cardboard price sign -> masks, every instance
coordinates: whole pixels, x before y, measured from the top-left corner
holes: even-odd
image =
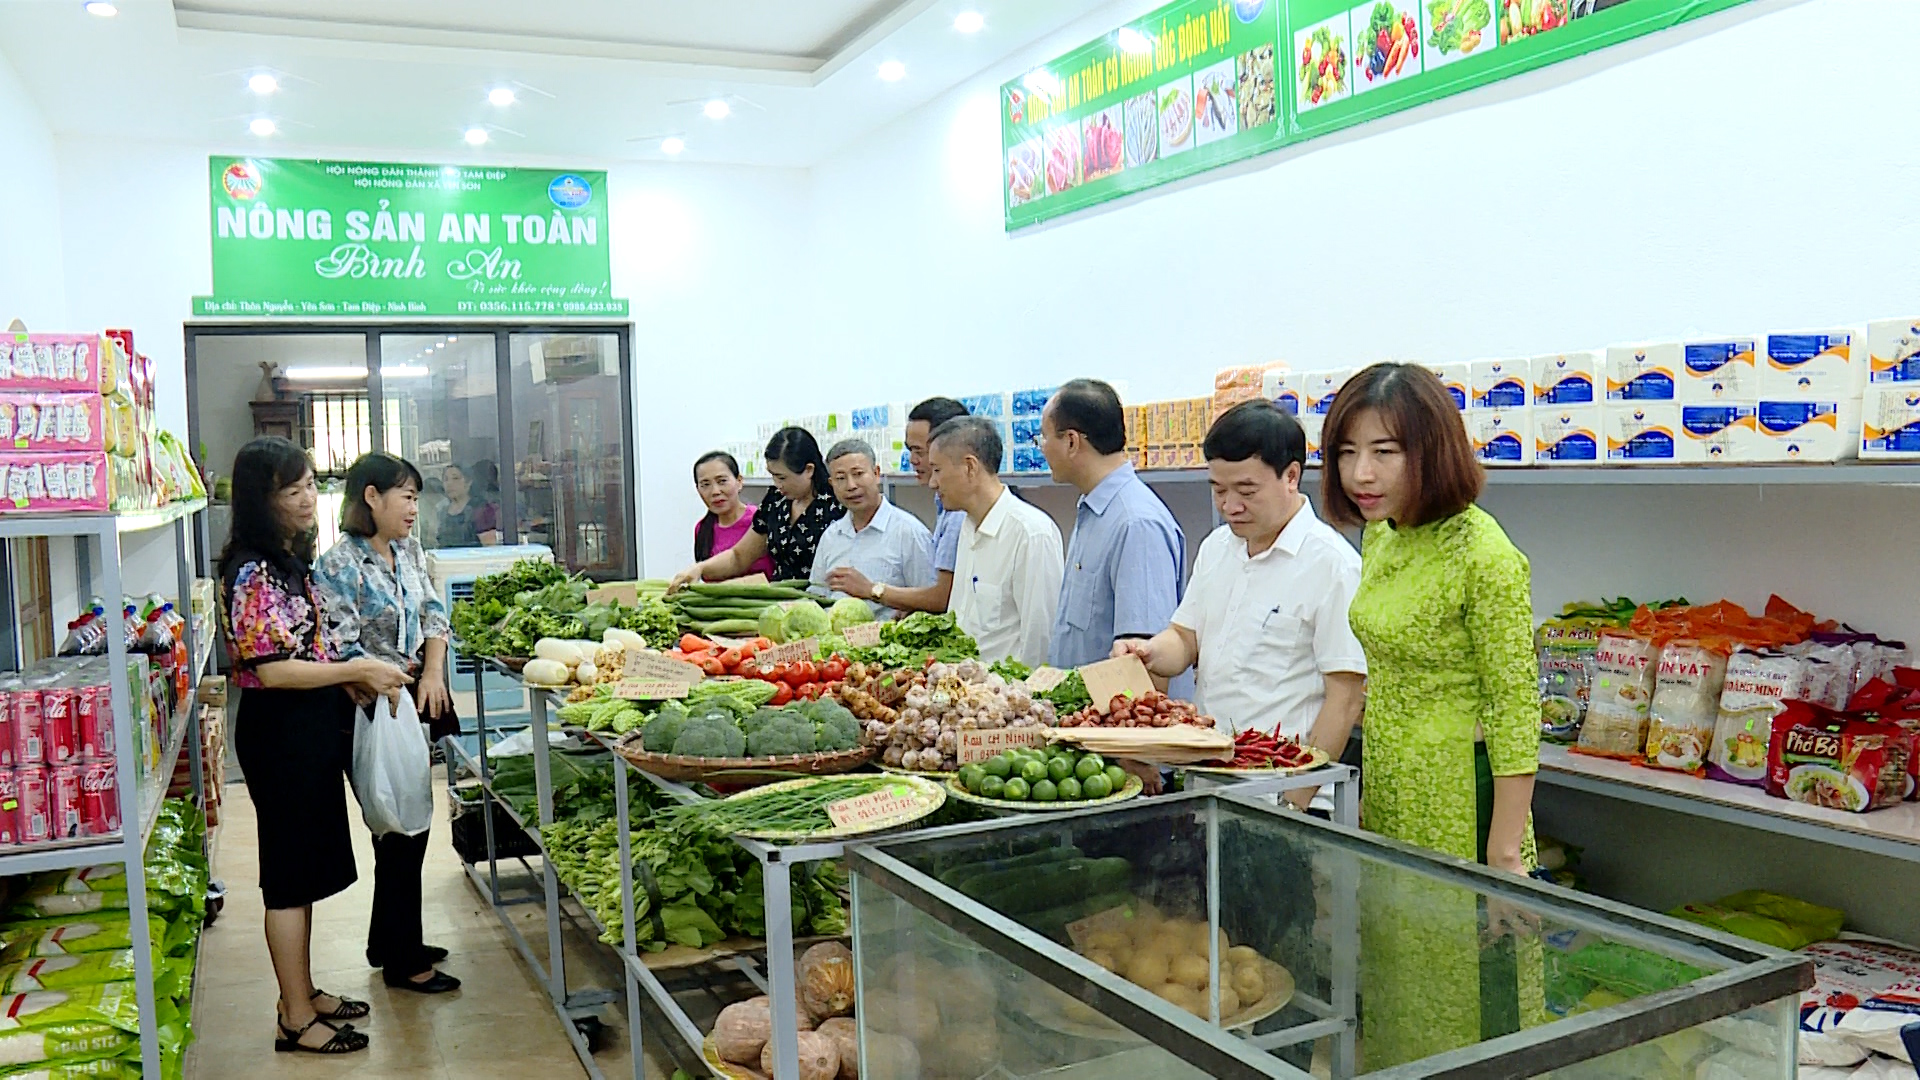
[[[1086,665],[1078,669],[1084,680],[1093,707],[1102,715],[1108,713],[1110,700],[1118,694],[1134,699],[1156,689],[1153,681],[1142,661],[1136,656],[1130,654]]]
[[[842,632],[842,636],[850,647],[872,647],[880,645],[882,624],[878,621],[858,624],[848,627]]]
[[[690,684],[681,681],[654,679],[646,680],[624,679],[615,683],[613,692],[615,697],[626,700],[645,701],[683,699],[688,696]]]
[[[842,828],[859,825],[870,825],[885,822],[917,811],[921,805],[910,786],[903,784],[828,804],[826,810],[835,827]]]
[[[779,645],[759,653],[756,658],[763,665],[768,665],[813,659],[818,650],[818,641],[815,637]]]
[[[1030,694],[1043,694],[1057,687],[1072,673],[1068,670],[1044,665],[1033,670],[1023,682]]]
[[[703,671],[695,664],[673,659],[660,654],[628,651],[624,658],[623,678],[629,680],[652,680],[680,682],[689,685],[699,682],[705,677]]]
[[[617,583],[590,590],[586,598],[588,604],[614,603],[627,607],[638,607],[638,594],[637,585],[633,583]]]
[[[990,729],[967,729],[959,731],[956,758],[960,765],[974,764],[988,760],[1011,748],[1046,745],[1048,738],[1048,728],[1033,727]]]

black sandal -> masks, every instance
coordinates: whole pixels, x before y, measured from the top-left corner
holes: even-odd
[[[340,1003],[339,1007],[329,1013],[316,1010],[316,1014],[320,1019],[345,1021],[364,1018],[370,1015],[371,1009],[369,1003],[331,994],[323,990],[315,990],[310,1000],[315,1001],[321,996],[334,996]]]
[[[277,1036],[274,1046],[275,1052],[303,1052],[327,1055],[338,1055],[362,1051],[369,1047],[369,1039],[365,1034],[354,1030],[350,1024],[336,1028],[324,1018],[318,1016],[296,1032],[290,1032],[284,1022],[277,1021]],[[304,1034],[315,1025],[322,1025],[335,1033],[325,1044],[317,1047],[309,1046],[300,1041]]]

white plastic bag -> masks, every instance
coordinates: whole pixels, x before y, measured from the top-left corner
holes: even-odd
[[[399,693],[397,714],[384,694],[378,698],[371,718],[365,708],[358,710],[353,741],[351,783],[368,828],[376,836],[394,833],[417,835],[430,828],[433,809],[431,757],[425,733],[409,695]]]

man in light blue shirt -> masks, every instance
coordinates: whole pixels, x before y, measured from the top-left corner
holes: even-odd
[[[961,533],[966,517],[963,512],[946,510],[930,478],[928,457],[931,432],[948,420],[969,415],[966,407],[952,398],[936,397],[920,402],[909,412],[905,432],[905,442],[910,462],[921,484],[935,491],[935,522],[931,536],[935,578],[930,584],[918,588],[890,585],[886,588],[888,605],[897,612],[917,612],[945,613],[949,607]],[[851,567],[837,587],[850,595],[868,598],[875,583]]]
[[[847,440],[835,445],[825,459],[835,495],[847,513],[827,527],[817,547],[811,578],[814,590],[836,599],[851,595],[868,602],[879,619],[892,618],[897,612],[886,604],[890,588],[923,589],[935,583],[932,536],[922,523],[884,498],[879,469],[872,449],[863,441]]]
[[[1169,623],[1181,599],[1185,552],[1185,537],[1169,509],[1137,475],[1125,452],[1125,419],[1118,396],[1106,382],[1076,379],[1063,385],[1044,410],[1038,442],[1056,479],[1080,491],[1075,525],[1066,556],[1066,570],[1050,642],[1049,661],[1054,667],[1071,668],[1109,658],[1116,640],[1152,637]],[[1191,675],[1181,675],[1168,689],[1174,697],[1192,698]]]

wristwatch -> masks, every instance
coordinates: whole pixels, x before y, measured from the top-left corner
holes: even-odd
[[[884,601],[886,590],[886,585],[881,583],[875,583],[871,590],[871,598],[876,601]]]

